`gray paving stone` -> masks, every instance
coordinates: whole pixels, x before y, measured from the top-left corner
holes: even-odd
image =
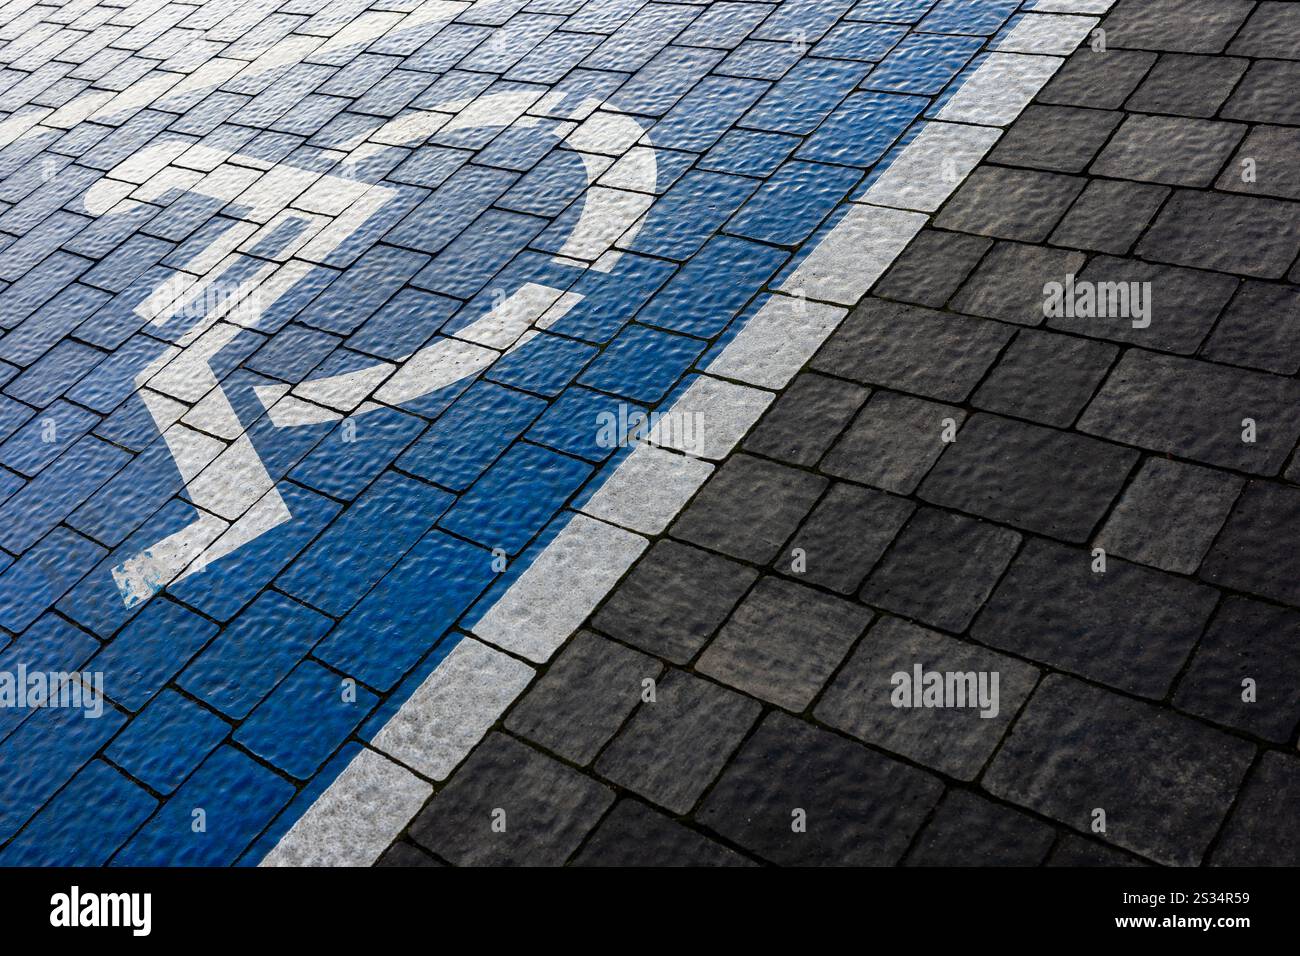
[[[1118,47],[1200,53],[1221,53],[1253,8],[1252,0],[1120,0],[1100,25],[1106,32],[1108,44]]]
[[[1035,329],[1022,329],[971,399],[973,405],[996,412],[1030,419],[1058,427],[1066,427],[1073,422],[1093,394],[1113,362],[1118,350],[1112,345]]]
[[[980,773],[1038,680],[1039,672],[1032,666],[993,651],[888,616],[879,621],[861,641],[815,707],[817,719],[864,741],[961,780],[973,780]],[[912,676],[918,663],[924,672],[997,674],[997,712],[985,717],[977,700],[968,699],[965,707],[894,707],[895,674]]]
[[[1245,482],[1238,476],[1193,464],[1155,457],[1147,459],[1116,505],[1095,541],[1095,545],[1121,557],[1168,571],[1184,574],[1194,573],[1228,515]]]
[[[937,778],[784,714],[773,711],[750,738],[707,797],[697,819],[707,827],[768,860],[783,865],[883,865],[896,863],[943,790]],[[801,819],[805,827],[795,832]]]
[[[1063,669],[1135,694],[1158,699],[1166,694],[1202,632],[1218,598],[1217,592],[1203,585],[1114,558],[1107,558],[1105,572],[1093,572],[1091,552],[1036,539],[1027,543],[973,625],[971,634],[982,643]]]
[[[731,849],[678,823],[636,800],[621,799],[599,825],[572,862],[579,866],[627,867],[713,867],[756,866],[754,862]]]
[[[874,287],[874,295],[935,308],[943,306],[964,281],[993,242],[987,238],[926,228],[922,230]]]
[[[1085,287],[1093,294],[1104,315],[1057,315],[1047,320],[1050,327],[1095,337],[1136,344],[1156,350],[1192,354],[1209,333],[1217,317],[1237,288],[1239,280],[1232,276],[1099,255],[1092,259],[1076,278],[1075,297]],[[1140,303],[1146,314],[1138,313]]]
[[[1200,570],[1200,576],[1210,582],[1286,603],[1293,606],[1300,606],[1300,578],[1294,573],[1300,530],[1300,489],[1264,481],[1251,481],[1247,485]]]
[[[903,863],[907,866],[1036,866],[1043,863],[1053,845],[1057,833],[1051,826],[1025,814],[965,790],[948,790]]]
[[[854,593],[916,507],[911,502],[886,493],[837,481],[791,539],[787,553],[777,559],[776,568],[799,578],[846,595]],[[796,548],[802,552],[800,566],[795,568],[793,553]]]
[[[759,575],[753,569],[699,549],[671,541],[659,541],[636,565],[593,618],[593,625],[609,635],[678,664],[686,662],[696,654]]]
[[[1239,31],[1228,48],[1228,52],[1245,56],[1290,59],[1300,59],[1300,11],[1292,3],[1267,0],[1258,5],[1245,24]]]
[[[1049,675],[1040,685],[983,779],[985,787],[997,796],[1051,817],[1082,833],[1092,832],[1096,808],[1105,811],[1105,841],[1168,865],[1193,865],[1200,862],[1228,809],[1255,751],[1251,745],[1185,717],[1058,675]]]
[[[1085,185],[1085,179],[1035,170],[981,166],[971,174],[935,220],[935,225],[941,228],[1006,239],[1034,242],[1044,241]]]
[[[811,509],[826,485],[825,479],[778,464],[741,454],[728,459],[715,473],[670,529],[674,537],[742,559],[765,564],[773,560],[780,548]]]
[[[1149,52],[1108,48],[1105,52],[1094,51],[1086,45],[1069,57],[1061,68],[1039,94],[1039,102],[1102,109],[1118,109],[1142,80],[1157,59],[1157,54]]]
[[[1050,867],[1140,867],[1148,864],[1115,848],[1072,834],[1063,834],[1058,841],[1056,846],[1046,864]]]
[[[414,844],[400,841],[392,845],[375,864],[379,867],[400,867],[404,868],[417,867],[439,867],[444,865]]]
[[[1300,78],[1300,62],[1262,59],[1255,61],[1237,86],[1229,100],[1221,109],[1220,115],[1227,119],[1294,125],[1300,122],[1300,101],[1293,95]]]
[[[1106,142],[1123,117],[1120,112],[1045,105],[1030,105],[998,142],[989,157],[990,161],[1011,166],[1020,166],[1065,173],[1081,173]]]
[[[1175,705],[1188,712],[1280,744],[1290,742],[1300,721],[1300,656],[1295,652],[1300,645],[1300,613],[1240,597],[1228,596],[1201,641],[1174,697]],[[1253,694],[1248,695],[1244,683],[1248,679],[1253,682]]]
[[[962,289],[952,300],[951,308],[967,314],[995,318],[1024,325],[1038,325],[1043,322],[1046,296],[1044,289],[1047,284],[1053,282],[1064,284],[1068,275],[1077,275],[1087,259],[1083,253],[1000,241],[988,254]]]
[[[764,578],[752,589],[697,661],[695,670],[730,686],[797,713],[805,710],[873,618],[872,612],[860,605],[832,597],[796,583],[775,578]]]
[[[1300,154],[1300,130],[1277,126],[1255,126],[1247,135],[1217,181],[1216,188],[1227,191],[1278,197],[1295,200],[1300,198],[1300,165],[1295,162],[1296,155]]]
[[[1070,541],[1084,541],[1120,489],[1137,457],[1136,452],[1074,434],[982,413],[974,416],[929,474],[918,493],[923,499]]]
[[[946,420],[954,422],[959,429],[966,413],[960,409],[890,392],[877,391],[824,460],[821,467],[829,474],[901,494],[912,492],[946,446],[942,440]]]
[[[792,464],[810,467],[818,461],[869,396],[870,391],[857,385],[813,373],[803,373],[795,378],[745,439],[744,448],[748,451]]]
[[[1125,353],[1079,421],[1080,430],[1125,443],[1217,465],[1260,474],[1276,474],[1300,436],[1300,385],[1292,379],[1133,349]],[[1243,423],[1247,417],[1256,420],[1256,442],[1243,442]]]
[[[938,400],[955,402],[965,399],[1009,339],[1012,330],[998,324],[870,297],[850,314],[813,359],[813,367],[835,375],[870,384],[921,394]]]
[[[1194,118],[1138,115],[1130,114],[1090,167],[1090,173],[1113,178],[1159,183],[1176,186],[1208,186],[1213,182],[1247,130],[1242,124]]]
[[[1078,199],[1053,233],[1050,240],[1055,245],[1120,254],[1127,253],[1154,218],[1158,209],[1170,192],[1169,188],[1152,184],[1097,179],[1090,181]]]
[[[411,824],[410,834],[416,843],[455,865],[507,865],[546,866],[563,864],[614,801],[612,790],[501,733],[490,733]]]
[[[759,703],[680,670],[670,670],[656,685],[654,702],[644,702],[599,758],[595,768],[600,775],[679,815],[688,812],[717,775],[759,716]]]
[[[1125,109],[1143,112],[1203,117],[1212,117],[1225,101],[1249,65],[1249,61],[1237,58],[1170,53],[1163,54],[1139,87],[1125,103]]]
[[[1249,280],[1242,284],[1202,351],[1204,356],[1215,361],[1246,366],[1285,375],[1292,375],[1300,369],[1300,289],[1292,285],[1266,283]]]
[[[950,631],[962,631],[992,590],[1018,546],[1021,537],[1011,530],[937,509],[923,508],[913,517],[894,546],[865,583],[860,596],[869,603]]]
[[[1211,858],[1211,864],[1218,866],[1300,866],[1300,834],[1292,824],[1300,810],[1300,759],[1293,755],[1267,751],[1252,771]]]
[[[640,700],[643,679],[658,679],[663,666],[652,658],[586,631],[580,631],[556,658],[546,672],[508,714],[505,726],[512,731],[582,766],[590,762],[615,733]]]

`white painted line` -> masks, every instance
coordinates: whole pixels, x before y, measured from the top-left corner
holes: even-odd
[[[846,309],[782,295],[771,295],[708,366],[710,372],[767,389],[782,389],[806,363],[847,314]]]
[[[877,205],[929,212],[936,211],[982,159],[1002,134],[996,127],[977,126],[936,121],[925,123],[918,135],[862,195],[861,201]]]
[[[775,397],[770,392],[737,384],[706,375],[693,376],[684,392],[675,400],[667,411],[656,416],[647,437],[652,444],[677,450],[689,455],[716,461],[727,456],[763,413]]]
[[[409,770],[376,752],[364,748],[263,859],[259,866],[370,866],[377,860],[392,841],[393,833],[401,830],[431,796],[432,787]]]
[[[649,543],[643,537],[580,514],[575,514],[490,609],[471,625],[472,632],[486,642],[539,663],[544,663],[587,617]]]
[[[1008,126],[1024,109],[1060,66],[1062,59],[1050,56],[992,52],[938,111],[936,119],[993,126]]]
[[[613,473],[606,477],[580,509],[585,514],[636,532],[653,535],[662,532],[713,471],[713,465],[699,459],[646,444],[639,444],[615,465]]]
[[[527,665],[468,636],[462,640],[412,694],[372,740],[371,746],[434,780],[444,780],[527,685],[535,672]],[[318,800],[344,800],[333,783]]]
[[[1050,13],[1067,13],[1100,14],[1107,13],[1116,0],[1037,0],[1032,8],[1035,12]]]
[[[902,251],[928,219],[921,213],[850,203],[841,219],[813,241],[818,243],[781,282],[779,289],[791,295],[849,306],[855,305]]]
[[[1069,55],[1099,22],[1096,17],[1034,13],[1023,16],[1003,39],[998,42],[996,49],[1003,52],[1015,52],[1037,54]]]

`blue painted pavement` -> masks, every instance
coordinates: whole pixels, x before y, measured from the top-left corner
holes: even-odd
[[[536,543],[612,452],[595,440],[600,414],[661,409],[714,343],[735,336],[772,278],[803,259],[883,157],[1017,11],[1017,0],[787,0],[783,3],[482,0],[456,4],[257,4],[218,3],[128,23],[111,7],[92,26],[53,20],[48,56],[25,44],[39,23],[4,32],[0,78],[0,577],[0,670],[103,672],[107,705],[97,720],[53,706],[0,711],[0,864],[227,864],[256,862],[460,639],[462,617],[508,568],[517,576],[538,551]],[[93,54],[83,47],[104,28],[126,36]],[[155,79],[144,102],[133,102],[134,76]],[[367,34],[365,16],[387,25]]]

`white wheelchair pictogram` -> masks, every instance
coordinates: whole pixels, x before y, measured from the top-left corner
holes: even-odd
[[[293,518],[245,423],[212,367],[212,359],[244,330],[256,330],[264,313],[291,293],[315,263],[328,264],[349,239],[360,234],[402,194],[397,186],[333,172],[320,173],[285,162],[262,167],[250,201],[267,201],[274,210],[257,235],[280,231],[306,237],[284,261],[251,259],[230,248],[229,237],[219,234],[192,261],[216,260],[200,275],[178,270],[134,307],[137,315],[174,346],[134,377],[135,391],[152,415],[193,507],[192,521],[116,564],[111,573],[123,602],[130,607],[207,567]],[[582,299],[580,294],[540,282],[522,282],[518,287],[495,291],[489,310],[394,362],[380,361],[340,374],[254,388],[260,413],[276,430],[358,419],[386,407],[399,407],[481,373],[531,335],[543,313],[561,314]],[[555,137],[544,121],[526,114],[546,88],[509,83],[471,98],[404,113],[387,122],[352,149],[339,168],[347,171],[378,151],[396,146],[418,147],[435,133],[532,128],[562,144],[580,124],[567,123],[563,136]],[[583,208],[562,248],[550,254],[557,267],[583,272],[608,270],[619,253],[594,256],[582,237],[606,228],[609,216],[627,215],[626,207],[613,209],[629,193],[641,193],[645,202],[622,234],[623,246],[634,235],[655,192],[657,171],[648,149],[615,190],[592,187],[606,166],[577,151],[586,180],[580,199]],[[171,187],[166,171],[180,152],[176,143],[163,139],[123,161],[89,189],[83,200],[87,213],[110,216],[129,191],[132,201],[149,201],[151,190]],[[152,78],[106,98],[100,91],[76,99],[41,121],[66,127],[98,118],[127,116],[177,90]],[[250,157],[199,144],[185,144],[186,168],[213,170],[184,188],[217,201],[232,201],[226,171],[259,168]],[[255,70],[281,71],[309,57],[322,41],[295,35],[234,74],[202,68],[178,84],[188,94],[208,80],[213,88]],[[352,30],[347,49],[357,53],[410,27],[426,27],[441,5],[433,2],[408,15],[386,15]],[[175,398],[148,386],[160,378],[185,381],[187,393],[201,394],[206,429],[230,441],[214,458],[210,436],[176,425]],[[601,114],[613,133],[635,142],[644,129],[632,116],[611,111]],[[33,126],[22,117],[0,124],[0,146],[29,134]],[[311,213],[274,205],[277,194],[310,199]],[[588,99],[582,104],[584,116],[602,103]]]

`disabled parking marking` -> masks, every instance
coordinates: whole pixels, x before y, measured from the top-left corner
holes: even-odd
[[[749,385],[761,412],[797,372],[838,325],[851,307],[883,274],[942,203],[955,190],[1001,136],[996,126],[1010,123],[1062,64],[1058,56],[1017,54],[1014,65],[995,52],[971,73],[933,119],[921,121],[910,137],[874,173],[862,197],[811,240],[806,255],[750,319],[705,365],[703,379],[711,373]],[[493,681],[497,694],[474,692],[483,676],[453,669],[436,678],[434,670],[371,741],[362,771],[359,757],[301,815],[262,859],[260,865],[371,865],[415,815],[407,806],[393,807],[385,820],[371,812],[376,758],[385,753],[393,762],[385,770],[406,787],[415,787],[420,779],[408,767],[442,781],[529,684],[516,670],[508,680]],[[579,513],[569,517],[534,562],[476,616],[472,610],[464,626],[486,646],[466,637],[456,648],[472,644],[483,661],[515,660],[490,648],[493,644],[541,664],[576,630],[649,544],[635,532],[655,533],[638,524],[645,516],[624,520],[625,531]],[[1073,49],[1082,26],[1095,27],[1096,18],[1026,15],[1026,32],[1040,41],[1054,40]],[[626,497],[651,501],[664,476],[632,464],[643,444],[625,454],[603,487],[615,486],[630,469]],[[435,749],[458,744],[434,766],[421,765],[421,747],[408,743],[424,736]],[[687,393],[670,406],[667,416],[683,416],[700,412]],[[686,494],[653,520],[655,531],[666,525],[690,496]],[[365,818],[371,839],[361,842],[344,839]],[[468,715],[458,714],[455,704],[473,697],[482,706]],[[393,746],[384,735],[404,725],[403,745]],[[698,487],[708,475],[698,471],[686,479]],[[1060,9],[1070,0],[1039,0]],[[1096,0],[1079,0],[1098,14]],[[719,459],[731,450],[730,446],[713,450]],[[592,588],[593,566],[602,573]]]

